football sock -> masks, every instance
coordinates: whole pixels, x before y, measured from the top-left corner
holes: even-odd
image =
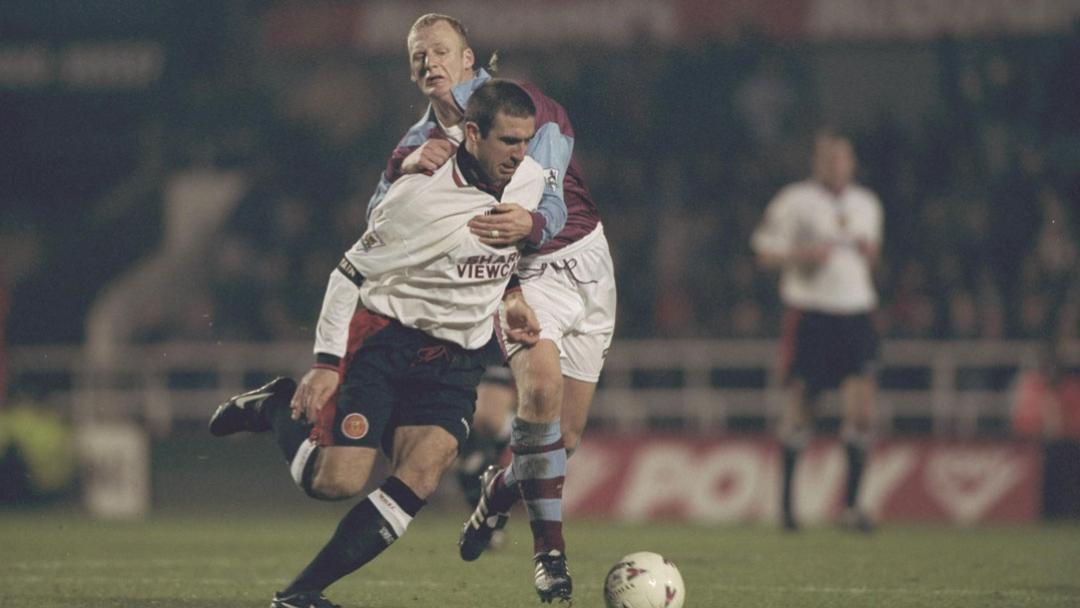
[[[267,400],[263,405],[263,414],[269,421],[278,444],[290,468],[290,472],[294,482],[310,496],[318,498],[312,491],[311,485],[318,448],[317,442],[309,438],[312,430],[312,424],[291,419],[290,403]]]
[[[788,518],[793,518],[793,484],[795,469],[799,455],[810,439],[810,433],[804,429],[794,433],[782,441],[782,482],[781,507],[783,515]]]
[[[853,508],[857,505],[858,492],[866,460],[868,438],[863,434],[856,433],[845,436],[845,446],[848,467],[847,472],[846,497],[846,507]]]
[[[800,450],[784,445],[782,448],[782,483],[781,506],[783,515],[789,518],[793,516],[792,501],[792,489],[795,466],[797,461]]]
[[[513,476],[517,481],[530,518],[530,525],[534,535],[534,553],[546,553],[552,550],[565,551],[565,545],[562,533],[562,493],[566,470],[566,456],[558,420],[548,423],[531,423],[516,417],[514,421],[511,442]]]
[[[283,592],[287,594],[303,592],[318,592],[372,560],[404,534],[411,521],[426,503],[398,478],[391,476],[376,490],[350,510],[340,522],[332,537],[312,561]]]

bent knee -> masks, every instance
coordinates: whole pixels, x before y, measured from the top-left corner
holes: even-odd
[[[562,395],[561,376],[546,377],[534,378],[522,389],[521,394],[522,405],[537,413],[558,413],[561,407]]]

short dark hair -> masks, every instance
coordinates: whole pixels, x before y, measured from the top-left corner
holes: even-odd
[[[500,79],[490,79],[475,90],[466,104],[464,119],[468,122],[473,122],[478,126],[481,137],[487,137],[498,113],[502,113],[512,117],[521,118],[534,117],[536,113],[536,108],[529,94],[521,87],[510,80]]]

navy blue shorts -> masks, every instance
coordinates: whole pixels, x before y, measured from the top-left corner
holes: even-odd
[[[359,446],[383,449],[386,454],[392,454],[394,430],[402,426],[439,426],[456,438],[460,447],[469,436],[477,396],[476,389],[486,367],[502,360],[502,353],[495,336],[481,349],[469,350],[453,343],[435,338],[417,329],[405,327],[398,321],[360,309],[354,317],[350,327],[349,352],[342,362],[342,383],[336,396],[320,415],[319,443],[323,445]]]
[[[810,392],[836,388],[846,377],[870,373],[878,352],[878,338],[870,314],[838,315],[790,309],[786,315],[783,342],[787,360],[786,370],[788,377],[802,379]]]

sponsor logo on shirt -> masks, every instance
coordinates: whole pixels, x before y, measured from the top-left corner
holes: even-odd
[[[491,279],[500,279],[508,277],[516,268],[521,255],[517,251],[504,255],[487,255],[471,256],[457,263],[456,267],[459,278],[476,280]]]

